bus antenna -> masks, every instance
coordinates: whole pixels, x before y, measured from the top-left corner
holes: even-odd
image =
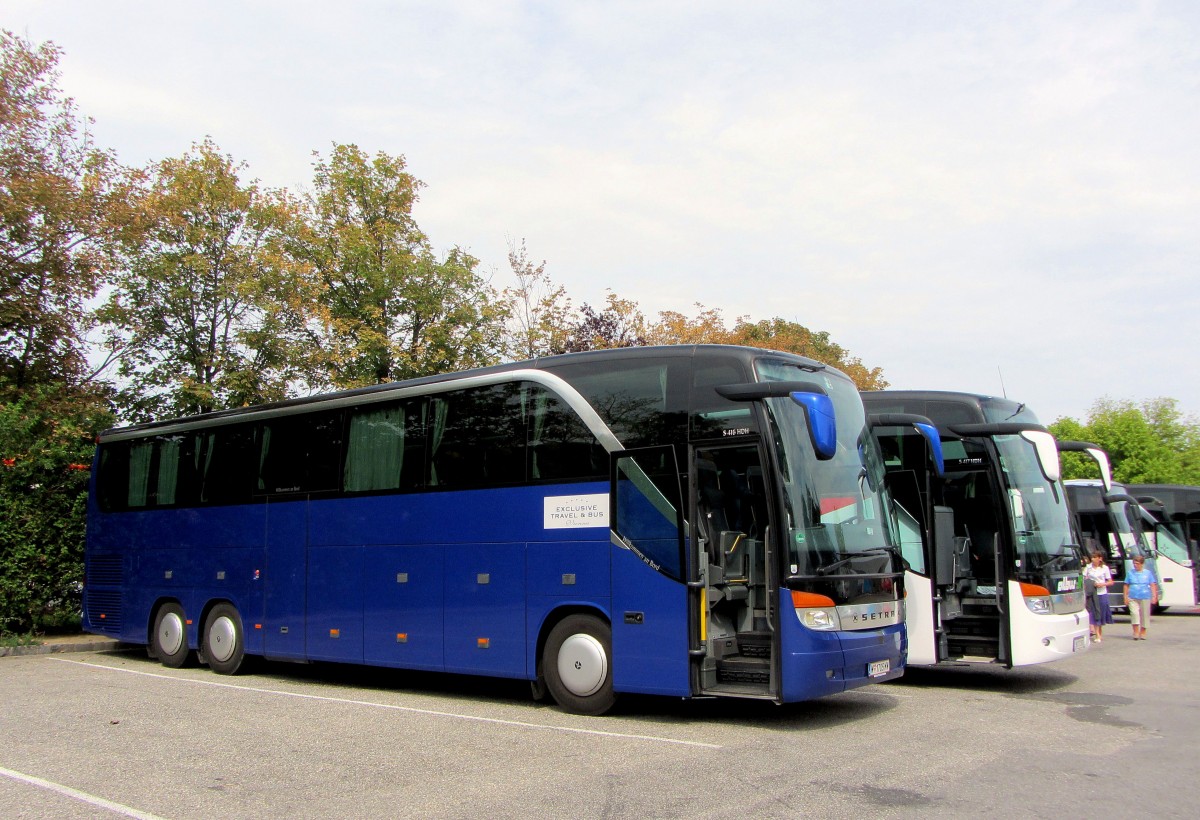
[[[1002,397],[1007,398],[1006,388],[1005,387],[1002,372],[1000,367],[998,364],[997,368],[1002,390]]]

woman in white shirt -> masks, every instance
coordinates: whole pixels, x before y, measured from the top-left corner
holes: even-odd
[[[1087,603],[1092,637],[1095,643],[1102,643],[1102,630],[1104,625],[1114,623],[1110,605],[1108,599],[1108,587],[1113,584],[1111,570],[1105,565],[1103,553],[1097,551],[1092,554],[1091,563],[1084,568],[1085,587],[1089,586],[1094,587],[1094,594],[1088,594]]]

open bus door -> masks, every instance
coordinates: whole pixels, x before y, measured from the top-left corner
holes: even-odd
[[[966,538],[955,538],[953,510],[942,504],[942,485],[945,469],[941,439],[933,422],[924,416],[902,413],[873,413],[868,416],[868,423],[881,449],[900,539],[900,548],[905,570],[905,615],[909,644],[908,664],[931,665],[951,659],[946,622],[958,616],[960,583],[967,577],[964,565]]]
[[[698,692],[747,697],[774,697],[778,689],[774,659],[779,651],[772,602],[767,540],[769,532],[767,495],[763,471],[764,457],[756,444],[695,447],[691,454],[693,543],[692,551],[701,592],[695,613],[702,653],[697,655]]]
[[[945,505],[953,509],[957,555],[954,562],[954,588],[943,595],[942,615],[949,659],[954,661],[1011,665],[1012,654],[1010,622],[1011,589],[1008,580],[1010,562],[1005,557],[1004,533],[1012,531],[1012,526],[1006,516],[1017,507],[1012,498],[1005,496],[989,451],[984,443],[965,436],[961,438],[943,438],[946,474],[943,486]]]
[[[689,582],[695,570],[684,549],[689,539],[675,449],[669,445],[628,450],[613,456],[610,492],[611,519],[610,538],[617,548],[612,555],[612,621],[613,689],[689,697],[694,694],[690,666],[697,647],[693,613],[698,610],[696,586]]]

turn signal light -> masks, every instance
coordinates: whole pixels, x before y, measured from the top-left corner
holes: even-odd
[[[835,606],[833,599],[827,596],[815,593],[793,590],[791,594],[794,607],[798,608],[831,607]]]

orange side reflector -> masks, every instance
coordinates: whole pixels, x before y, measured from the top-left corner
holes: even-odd
[[[99,619],[106,619],[106,615],[105,613],[101,613],[99,617],[101,618]]]
[[[1024,597],[1032,597],[1049,596],[1051,593],[1046,587],[1029,583],[1021,582],[1020,584],[1021,592]]]
[[[255,629],[261,630],[262,628],[262,624],[257,622],[254,626]]]
[[[403,643],[407,643],[407,637],[408,637],[407,633],[397,633],[396,638],[397,642]]]
[[[340,629],[330,629],[330,638],[340,638]]]
[[[490,647],[490,638],[477,638],[477,647],[480,648],[485,649]]]
[[[192,619],[186,619],[186,624],[188,625],[192,625],[193,622]]]
[[[793,604],[795,608],[810,608],[831,607],[835,605],[833,599],[824,595],[813,593],[793,590],[791,593]]]

